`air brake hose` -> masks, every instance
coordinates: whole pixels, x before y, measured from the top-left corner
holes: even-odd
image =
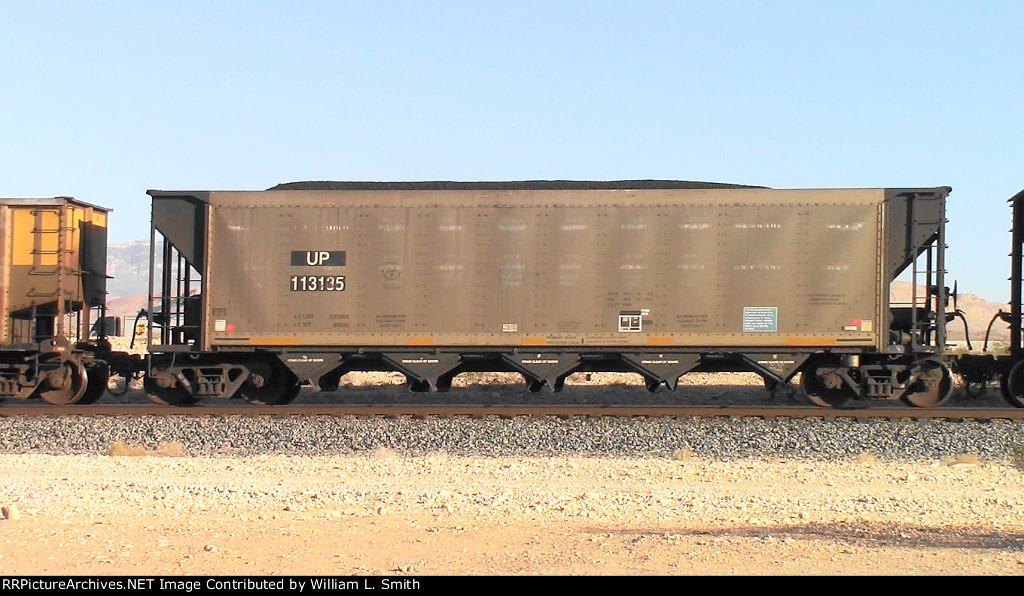
[[[991,330],[992,326],[996,320],[1002,318],[1006,321],[1005,317],[1009,315],[1009,314],[1000,309],[993,317],[990,321],[987,328],[984,342],[983,347],[983,351],[987,351],[988,344]]]
[[[968,350],[973,350],[969,335],[968,323],[966,319],[965,314],[962,310],[957,309],[954,314],[959,317],[963,321],[965,333],[965,337],[967,344]]]

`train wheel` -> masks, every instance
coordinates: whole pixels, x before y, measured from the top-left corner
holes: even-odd
[[[801,386],[807,398],[816,405],[824,407],[839,407],[845,404],[852,396],[852,392],[845,385],[839,375],[833,372],[819,373],[821,366],[818,361],[810,361],[801,374]]]
[[[1012,406],[1020,408],[1024,408],[1024,367],[1022,367],[1024,360],[1021,360],[1001,376],[1001,391],[1005,400]]]
[[[301,388],[294,374],[279,363],[267,360],[259,360],[248,364],[250,376],[239,389],[239,393],[249,402],[258,405],[282,405],[287,404],[294,400]]]
[[[69,360],[65,362],[61,368],[51,371],[45,375],[38,394],[41,399],[52,405],[70,405],[76,403],[80,399],[87,389],[88,381],[86,370],[80,363]]]
[[[143,383],[145,390],[150,401],[159,405],[183,406],[184,407],[195,405],[201,400],[193,395],[190,389],[181,385],[176,382],[170,387],[163,387],[154,377],[146,376]]]
[[[910,405],[917,407],[936,407],[948,400],[952,393],[953,387],[952,376],[948,368],[944,363],[934,360],[924,360],[917,364],[919,377],[914,387],[920,387],[920,391],[909,391],[901,397],[901,400]]]
[[[82,404],[92,404],[99,400],[107,389],[110,369],[104,364],[98,364],[87,369],[87,375],[88,379],[85,391],[77,403]]]

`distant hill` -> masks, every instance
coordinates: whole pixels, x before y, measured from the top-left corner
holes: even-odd
[[[107,275],[113,277],[107,281],[108,302],[116,299],[138,295],[145,295],[148,291],[148,266],[150,257],[148,240],[137,240],[124,243],[112,243],[108,245],[107,260]]]
[[[147,306],[146,294],[142,294],[108,300],[107,307],[107,312],[108,316],[127,317],[133,321],[140,309],[145,309]]]

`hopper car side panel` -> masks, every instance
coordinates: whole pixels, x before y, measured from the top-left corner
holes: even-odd
[[[324,197],[326,205],[308,206],[284,203],[287,197],[272,197],[266,206],[211,204],[209,316],[204,331],[210,346],[507,346],[772,347],[880,346],[886,335],[878,293],[881,262],[880,193],[858,193],[852,202],[816,201],[812,193],[790,198],[791,204],[751,204],[748,191],[732,191],[719,200],[693,203],[680,191],[655,205],[632,206],[628,196],[602,197],[559,204],[522,206],[513,193],[485,201],[479,196],[443,196],[434,205],[382,207],[367,201],[352,204],[342,196]],[[378,203],[397,202],[384,196]]]

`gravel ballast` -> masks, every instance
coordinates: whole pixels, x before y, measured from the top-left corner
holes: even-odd
[[[961,422],[900,419],[895,420],[716,418],[497,418],[367,418],[348,416],[270,417],[237,415],[224,417],[160,416],[122,417],[0,417],[0,453],[104,454],[118,441],[151,450],[168,443],[179,443],[187,454],[200,456],[278,454],[317,455],[353,455],[386,448],[402,455],[444,454],[505,457],[560,455],[635,457],[671,457],[684,453],[704,458],[727,459],[759,457],[839,461],[870,454],[882,460],[921,462],[973,454],[988,461],[1012,461],[1024,435],[1024,422],[1002,420]]]

